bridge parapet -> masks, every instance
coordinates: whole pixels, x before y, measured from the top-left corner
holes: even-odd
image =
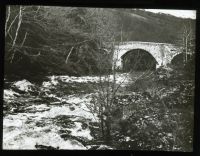
[[[126,42],[116,42],[115,45],[120,45],[118,46],[122,45],[126,45],[137,44],[142,44],[145,45],[143,44],[152,45],[173,45],[169,43],[163,43],[153,42],[149,42],[135,41],[128,41]]]

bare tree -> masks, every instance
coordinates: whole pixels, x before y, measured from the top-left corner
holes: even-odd
[[[179,39],[178,44],[182,46],[183,48],[183,60],[184,64],[189,61],[187,60],[189,59],[188,56],[189,56],[193,53],[193,49],[192,51],[191,48],[192,44],[195,44],[193,43],[194,39],[194,29],[192,25],[191,21],[186,21],[185,23],[184,21],[182,28],[180,30],[179,35]]]
[[[33,8],[26,6],[7,6],[7,10],[6,14],[7,14],[6,18],[5,27],[6,48],[6,52],[7,52],[9,56],[8,58],[10,63],[12,63],[14,59],[16,52],[20,52],[24,54],[25,55],[29,55],[26,50],[22,50],[26,47],[25,44],[26,40],[29,33],[27,31],[23,31],[22,28],[24,23],[32,22],[32,23],[36,22],[35,16],[37,16],[40,14],[37,14],[40,7],[39,6],[35,8],[38,8],[37,11],[30,10]],[[34,16],[35,21],[34,22],[32,18],[29,18],[27,21],[27,14],[32,14],[33,18]],[[35,47],[31,47],[29,48],[33,48]],[[31,54],[30,56],[32,56]]]

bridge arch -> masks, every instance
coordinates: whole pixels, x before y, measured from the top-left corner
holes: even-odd
[[[137,49],[132,49],[126,52],[121,56],[122,66],[123,71],[127,71],[127,72],[131,70],[154,70],[156,69],[156,65],[158,65],[158,63],[155,57],[148,51],[144,49],[140,48],[135,48]]]
[[[178,67],[183,66],[184,62],[184,56],[185,58],[184,54],[185,55],[182,51],[181,53],[179,53],[175,55],[171,58],[171,64],[174,66],[180,66]],[[188,54],[187,57],[188,60],[192,59],[192,55]]]
[[[146,42],[134,41],[131,41],[127,42],[121,42],[114,47],[114,53],[113,57],[115,64],[115,65],[118,69],[122,69],[123,62],[122,61],[122,56],[129,51],[133,50],[134,49],[142,49],[150,53],[155,59],[157,61],[156,68],[163,65],[164,66],[171,63],[172,58],[176,55],[181,52],[181,47],[176,46],[176,45],[165,43]]]
[[[183,64],[183,53],[180,53],[172,57],[171,62],[172,65],[177,66],[182,66]]]

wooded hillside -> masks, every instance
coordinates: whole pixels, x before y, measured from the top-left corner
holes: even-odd
[[[141,41],[156,42],[179,43],[180,38],[181,26],[186,22],[192,23],[192,27],[194,27],[194,21],[189,19],[181,19],[168,15],[151,13],[142,10],[130,9],[114,9],[92,8],[62,7],[32,6],[8,6],[6,12],[5,35],[5,75],[18,75],[24,77],[31,77],[36,74],[47,75],[56,74],[81,75],[96,74],[100,72],[100,67],[103,63],[101,58],[112,58],[112,44],[108,44],[109,42],[120,41]],[[112,59],[104,59],[105,63],[110,64],[110,67],[106,66],[105,68],[111,68],[111,63]]]

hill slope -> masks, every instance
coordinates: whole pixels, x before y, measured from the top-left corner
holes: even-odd
[[[118,13],[120,18],[121,27],[123,34],[122,33],[122,39],[126,41],[136,41],[157,42],[176,43],[179,38],[180,34],[182,33],[181,30],[183,28],[184,24],[186,24],[190,23],[193,31],[193,35],[195,32],[195,21],[196,20],[179,18],[171,15],[163,14],[158,14],[142,10],[134,9],[132,10],[128,9],[124,9],[122,10],[117,10]],[[121,35],[120,37],[117,39],[121,38]]]

